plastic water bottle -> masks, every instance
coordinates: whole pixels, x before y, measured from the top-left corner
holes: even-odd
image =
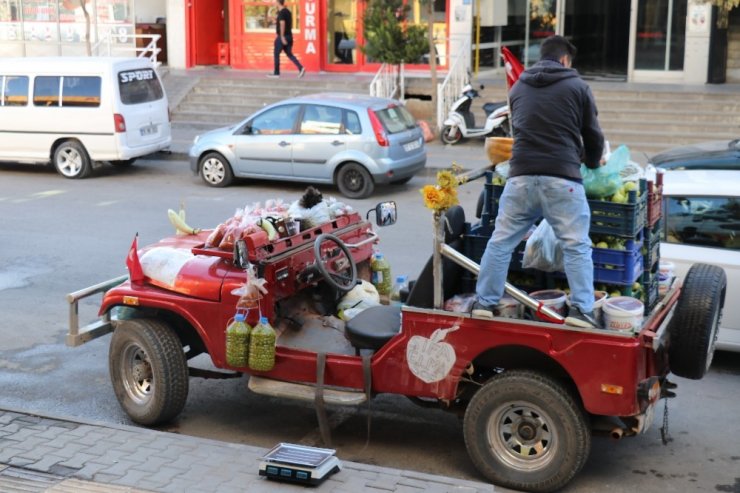
[[[384,296],[390,295],[392,287],[392,282],[390,265],[384,257],[382,253],[376,253],[371,263],[372,284],[376,287],[379,295]]]
[[[238,368],[247,367],[248,363],[249,345],[249,341],[251,329],[245,321],[246,316],[242,313],[238,313],[234,317],[234,319],[228,326],[226,330],[226,361],[229,366]]]
[[[275,363],[276,341],[276,333],[269,323],[267,317],[261,317],[259,323],[253,328],[250,336],[249,355],[249,368],[256,371],[268,371],[272,369]]]
[[[401,291],[407,288],[407,276],[403,275],[401,276],[397,276],[390,295],[391,304],[398,305],[402,305],[401,295]]]

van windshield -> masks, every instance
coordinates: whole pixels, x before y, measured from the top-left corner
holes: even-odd
[[[153,69],[138,69],[123,71],[118,73],[119,88],[121,100],[123,104],[139,104],[158,100],[163,98],[164,93],[161,85]]]

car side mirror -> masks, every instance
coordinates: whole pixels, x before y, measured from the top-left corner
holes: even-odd
[[[233,251],[233,260],[234,266],[240,269],[244,270],[249,267],[248,251],[245,239],[240,239],[235,241]]]
[[[375,209],[376,219],[376,224],[381,227],[388,226],[395,224],[397,220],[397,206],[395,200],[378,203]]]

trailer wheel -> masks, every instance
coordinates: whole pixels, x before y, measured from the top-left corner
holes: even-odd
[[[158,320],[146,319],[132,319],[121,322],[115,330],[111,341],[109,357],[109,368],[112,385],[120,405],[134,422],[144,425],[153,425],[166,422],[177,416],[182,410],[185,404],[188,392],[188,368],[182,344],[175,332],[166,324]]]
[[[590,452],[591,436],[586,415],[568,390],[556,381],[536,372],[523,370],[511,370],[495,376],[473,396],[464,416],[464,436],[469,455],[479,471],[495,484],[514,489],[538,492],[548,492],[556,490],[568,483],[583,466]]]
[[[698,380],[706,374],[712,362],[725,297],[727,280],[724,270],[717,266],[706,264],[694,264],[687,273],[674,315],[668,329],[670,334],[669,361],[671,371],[681,377]]]

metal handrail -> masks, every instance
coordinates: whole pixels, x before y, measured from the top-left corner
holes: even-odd
[[[133,47],[127,43],[120,45],[114,45],[112,41],[112,33],[109,31],[102,35],[98,41],[93,46],[91,50],[94,55],[100,56],[103,48],[105,49],[104,54],[111,57],[116,52],[120,52],[124,51],[128,53],[133,49],[137,58],[148,58],[155,67],[159,67],[162,63],[158,61],[158,56],[162,50],[156,46],[161,37],[160,34],[138,34],[126,35],[132,39],[134,43]],[[150,40],[145,47],[140,47],[136,46],[136,39]]]
[[[437,128],[441,129],[449,108],[454,100],[458,97],[469,78],[468,74],[467,55],[470,50],[470,43],[467,39],[459,49],[449,70],[443,82],[437,85]]]
[[[403,64],[396,65],[383,63],[372,80],[369,87],[370,95],[374,97],[391,98],[395,98],[403,101],[405,96],[405,72]],[[395,97],[398,92],[398,98]]]

